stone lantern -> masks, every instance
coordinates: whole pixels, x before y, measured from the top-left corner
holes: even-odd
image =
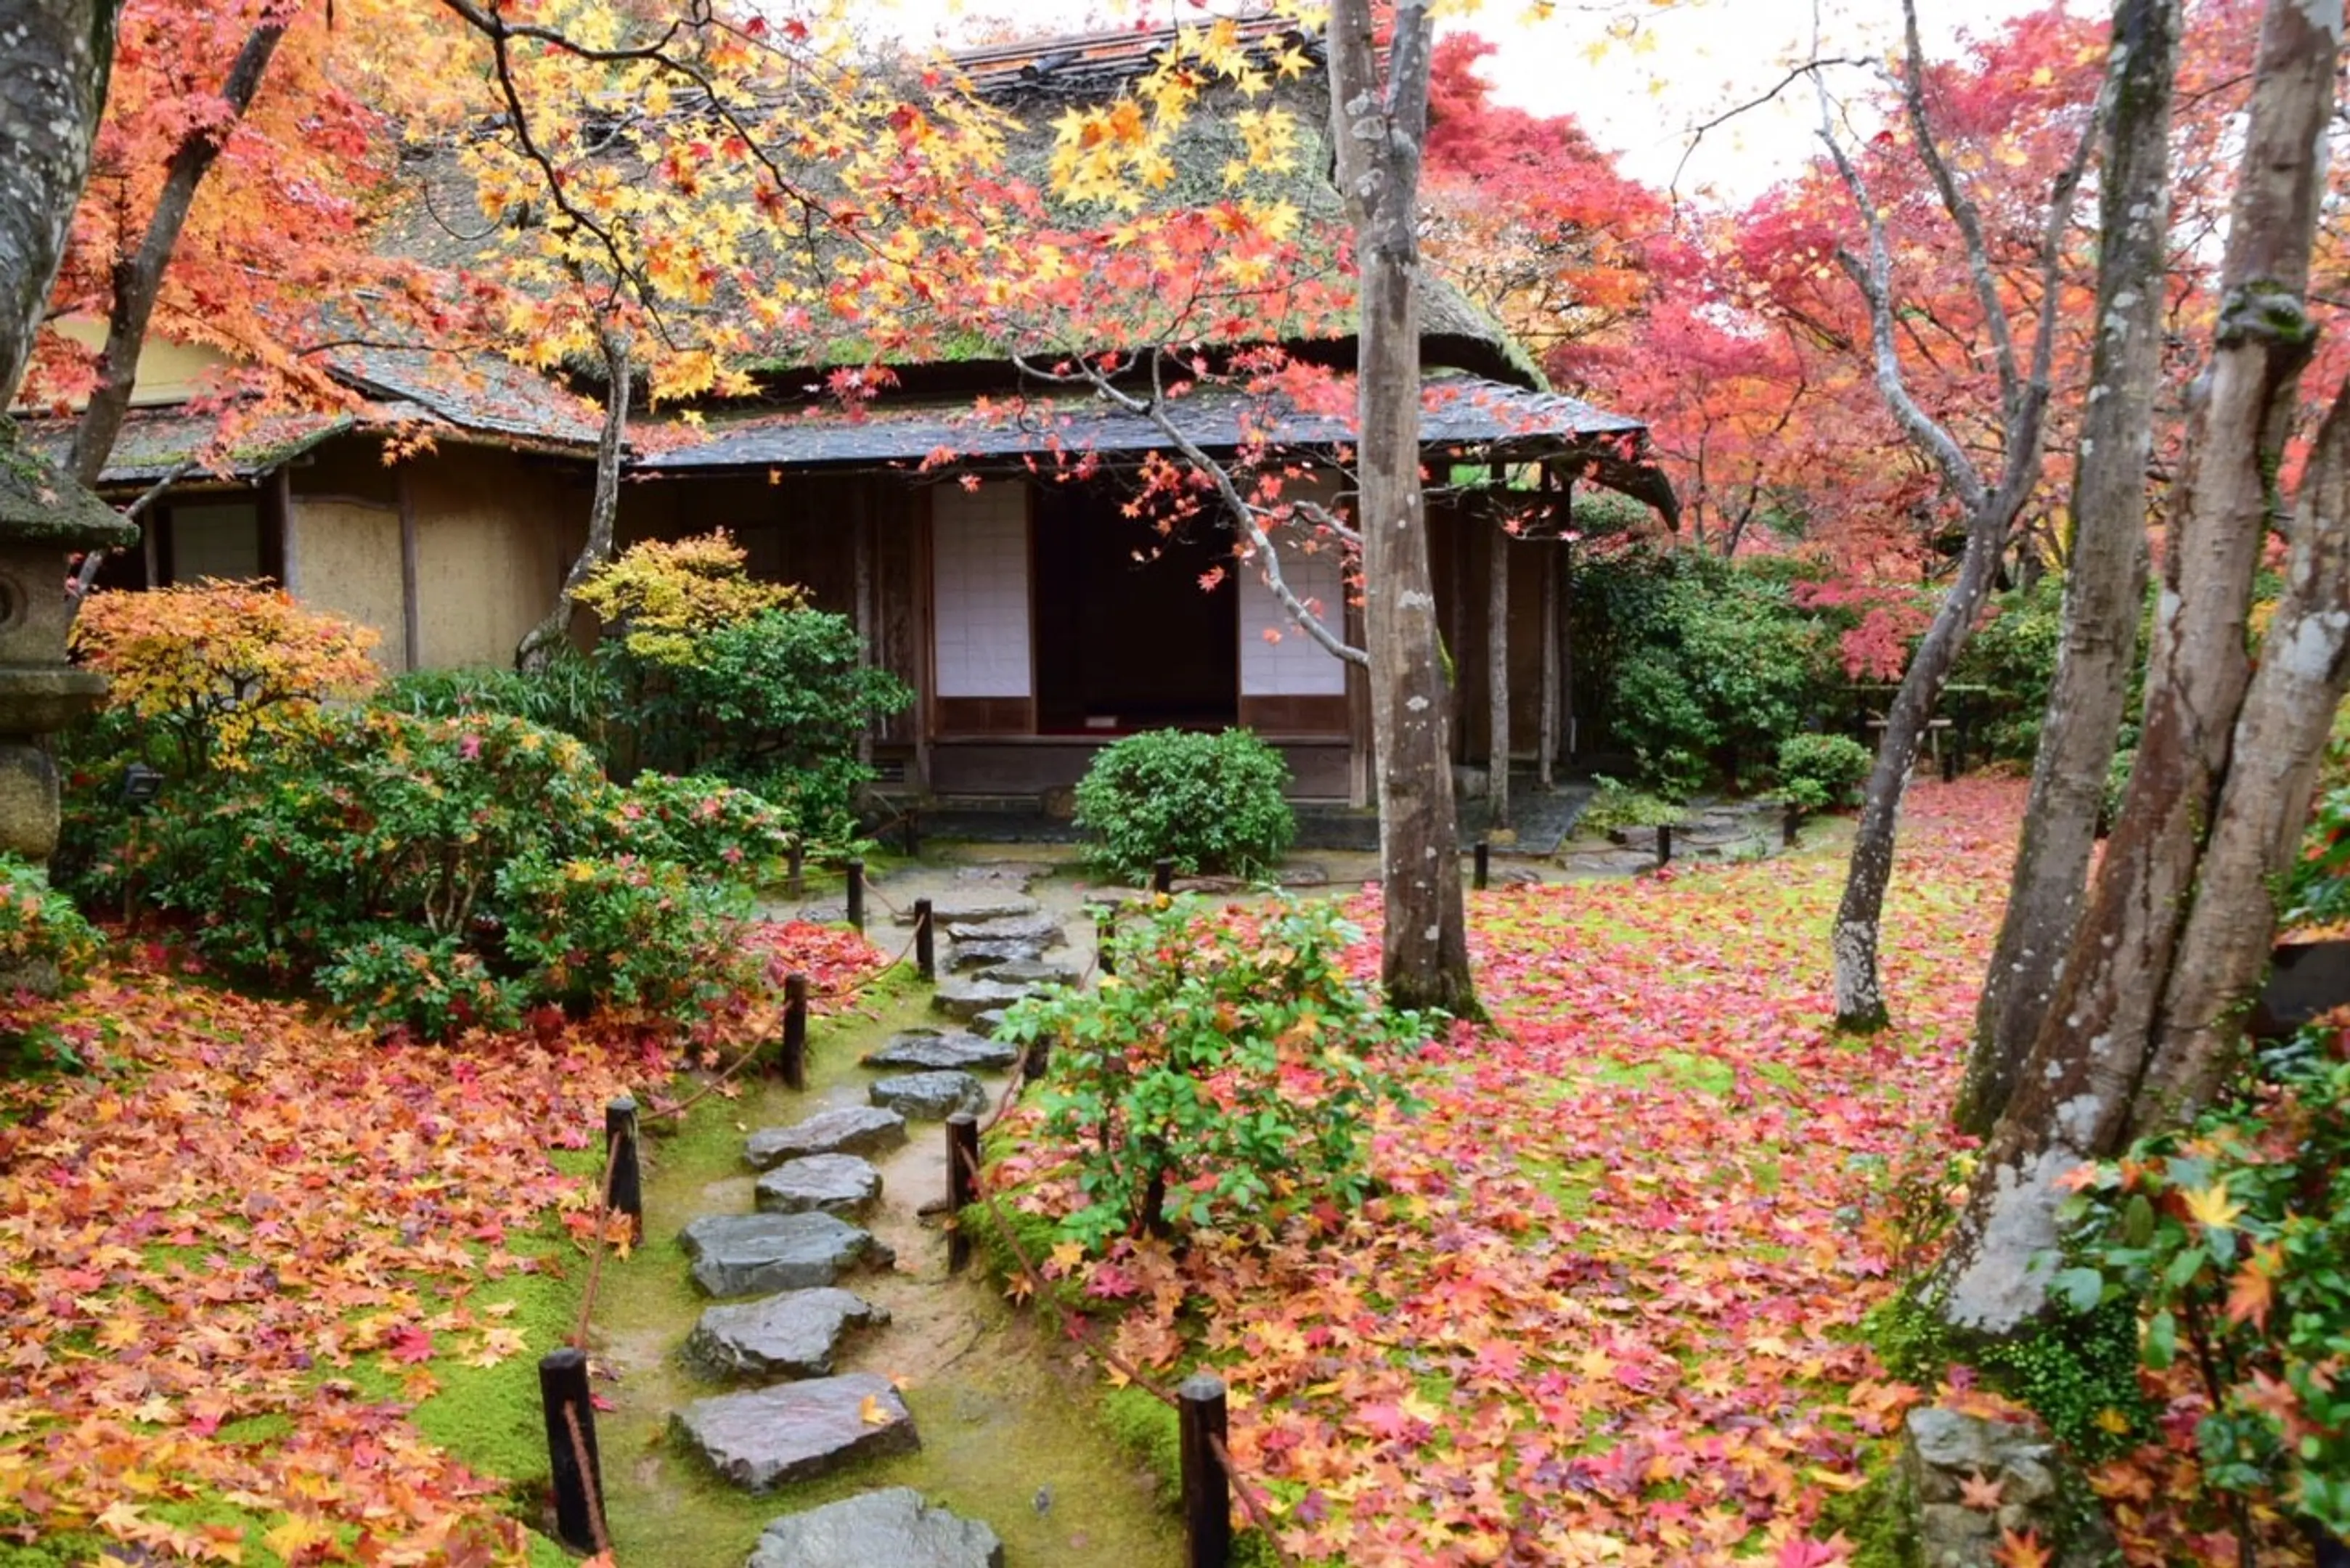
[[[67,593],[69,556],[87,549],[126,546],[138,541],[138,527],[21,443],[11,422],[0,417],[0,849],[44,864],[54,850],[59,828],[59,784],[55,763],[42,742],[98,705],[108,687],[103,675],[68,664],[66,642],[73,608]]]

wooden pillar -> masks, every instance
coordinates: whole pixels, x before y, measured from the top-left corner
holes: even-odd
[[[1560,545],[1554,567],[1558,600],[1556,655],[1559,662],[1560,726],[1564,757],[1571,765],[1579,749],[1574,699],[1573,595],[1574,584],[1573,480],[1569,477],[1561,479]]]
[[[875,662],[878,618],[874,602],[874,522],[871,487],[879,481],[858,474],[847,480],[853,556],[853,615],[858,636],[859,669],[868,668]],[[858,763],[870,767],[874,748],[874,724],[869,719],[860,731],[858,741]]]
[[[1492,466],[1492,524],[1489,535],[1489,602],[1487,633],[1489,720],[1487,755],[1489,825],[1492,830],[1506,830],[1511,825],[1509,782],[1510,752],[1509,596],[1510,535],[1505,525],[1505,469],[1498,462]]]
[[[420,545],[418,526],[408,463],[402,463],[394,471],[399,520],[402,600],[402,628],[405,669],[413,671],[421,667]]]
[[[1469,621],[1468,604],[1472,561],[1469,506],[1455,504],[1451,514],[1452,536],[1450,612],[1446,630],[1449,662],[1452,676],[1453,700],[1451,717],[1452,761],[1465,764],[1470,759],[1469,716],[1465,701]]]

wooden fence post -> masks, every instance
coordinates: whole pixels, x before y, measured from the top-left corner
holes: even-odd
[[[1671,824],[1659,824],[1656,830],[1656,862],[1658,868],[1661,869],[1669,865],[1673,852]]]
[[[926,981],[935,981],[937,973],[934,933],[933,901],[928,898],[917,898],[913,904],[915,921],[915,954],[919,974]]]
[[[583,1553],[599,1551],[598,1522],[603,1515],[600,1471],[586,1354],[567,1346],[545,1355],[538,1366],[556,1508],[556,1533],[562,1543]]]
[[[1154,862],[1152,889],[1156,895],[1171,895],[1176,862],[1171,858],[1159,858]]]
[[[608,1101],[606,1118],[608,1149],[612,1167],[608,1207],[629,1216],[633,1243],[641,1243],[644,1233],[644,1210],[638,1137],[638,1104],[632,1096],[625,1094]]]
[[[861,934],[865,929],[865,865],[861,858],[850,858],[846,863],[846,918],[848,924]]]
[[[945,1123],[948,1167],[947,1198],[949,1209],[949,1238],[948,1266],[951,1273],[962,1272],[970,1262],[971,1244],[961,1220],[963,1210],[977,1199],[976,1172],[979,1151],[978,1122],[974,1115],[964,1111],[950,1116]]]
[[[805,973],[793,973],[786,977],[785,1027],[780,1065],[782,1076],[787,1087],[798,1092],[806,1088],[806,1059],[809,981]]]
[[[1226,1388],[1222,1380],[1202,1372],[1185,1379],[1178,1387],[1182,1505],[1187,1538],[1186,1568],[1228,1568],[1232,1552],[1231,1480],[1215,1449],[1227,1437]]]
[[[1488,889],[1490,878],[1490,841],[1480,840],[1473,846],[1473,871],[1472,881],[1473,890],[1482,891]]]

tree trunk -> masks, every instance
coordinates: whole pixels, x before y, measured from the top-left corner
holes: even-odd
[[[1931,715],[1992,587],[2012,513],[2000,510],[1971,519],[1958,578],[1945,596],[1887,710],[1885,730],[1866,786],[1832,938],[1836,1027],[1852,1032],[1875,1032],[1889,1022],[1876,961],[1880,919],[1891,872],[1899,808]]]
[[[1383,985],[1389,1006],[1478,1012],[1468,958],[1453,789],[1448,750],[1448,693],[1440,659],[1419,470],[1420,385],[1417,301],[1417,188],[1425,134],[1431,27],[1425,0],[1401,0],[1393,6],[1384,79],[1374,46],[1370,0],[1335,0],[1330,18],[1333,120],[1340,183],[1355,223],[1360,297],[1358,370],[1361,530],[1384,898]]]
[[[114,268],[107,337],[100,353],[97,380],[75,431],[68,468],[79,483],[95,487],[105,467],[130,402],[140,355],[166,269],[198,190],[230,133],[250,106],[286,26],[282,18],[259,23],[243,45],[223,86],[222,98],[228,110],[224,122],[190,131],[172,152],[153,214],[137,249],[119,258]]]
[[[2077,919],[2127,692],[2146,575],[2146,529],[2153,404],[2159,385],[2169,212],[2168,140],[2180,17],[2179,0],[2116,0],[2112,67],[2119,79],[2103,160],[2097,323],[2074,493],[2074,539],[2065,591],[2063,641],[2046,709],[2009,902],[1985,980],[1974,1045],[1954,1116],[1962,1130],[1988,1134],[2006,1104],[2060,979],[2066,940]]]
[[[1489,535],[1488,676],[1489,721],[1488,749],[1488,819],[1491,831],[1506,831],[1512,827],[1509,771],[1512,742],[1511,730],[1508,619],[1509,612],[1510,535],[1496,523]]]
[[[610,559],[614,550],[617,505],[629,413],[631,389],[628,341],[617,325],[606,317],[598,326],[598,346],[607,379],[608,395],[597,456],[593,493],[586,543],[566,576],[550,614],[524,636],[516,653],[517,668],[526,670],[544,669],[568,634],[577,591],[599,566]]]
[[[14,401],[62,258],[73,213],[84,184],[110,71],[118,0],[0,0],[0,149],[7,150],[0,161],[0,410]]]
[[[2243,628],[2272,501],[2268,479],[2313,336],[2304,303],[2343,13],[2342,0],[2271,0],[2263,18],[2244,151],[2224,258],[2213,360],[2199,386],[2156,614],[2142,735],[2127,798],[2067,955],[2064,974],[2006,1111],[1991,1137],[1936,1283],[1941,1312],[1956,1327],[2006,1334],[2038,1314],[2046,1302],[2044,1257],[2055,1241],[2055,1179],[2085,1160],[2116,1153],[2126,1137],[2227,764],[2249,678]]]

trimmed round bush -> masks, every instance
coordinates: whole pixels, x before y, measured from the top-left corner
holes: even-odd
[[[1874,766],[1874,754],[1862,743],[1844,735],[1807,733],[1791,736],[1782,743],[1778,757],[1778,794],[1806,810],[1821,810],[1846,804]]]
[[[1139,882],[1160,858],[1172,859],[1180,873],[1254,876],[1273,869],[1295,836],[1295,817],[1284,797],[1290,772],[1279,753],[1245,729],[1214,734],[1179,731],[1145,732],[1120,740],[1098,753],[1076,792],[1076,825],[1096,839],[1089,856],[1097,869],[1109,876]]]

